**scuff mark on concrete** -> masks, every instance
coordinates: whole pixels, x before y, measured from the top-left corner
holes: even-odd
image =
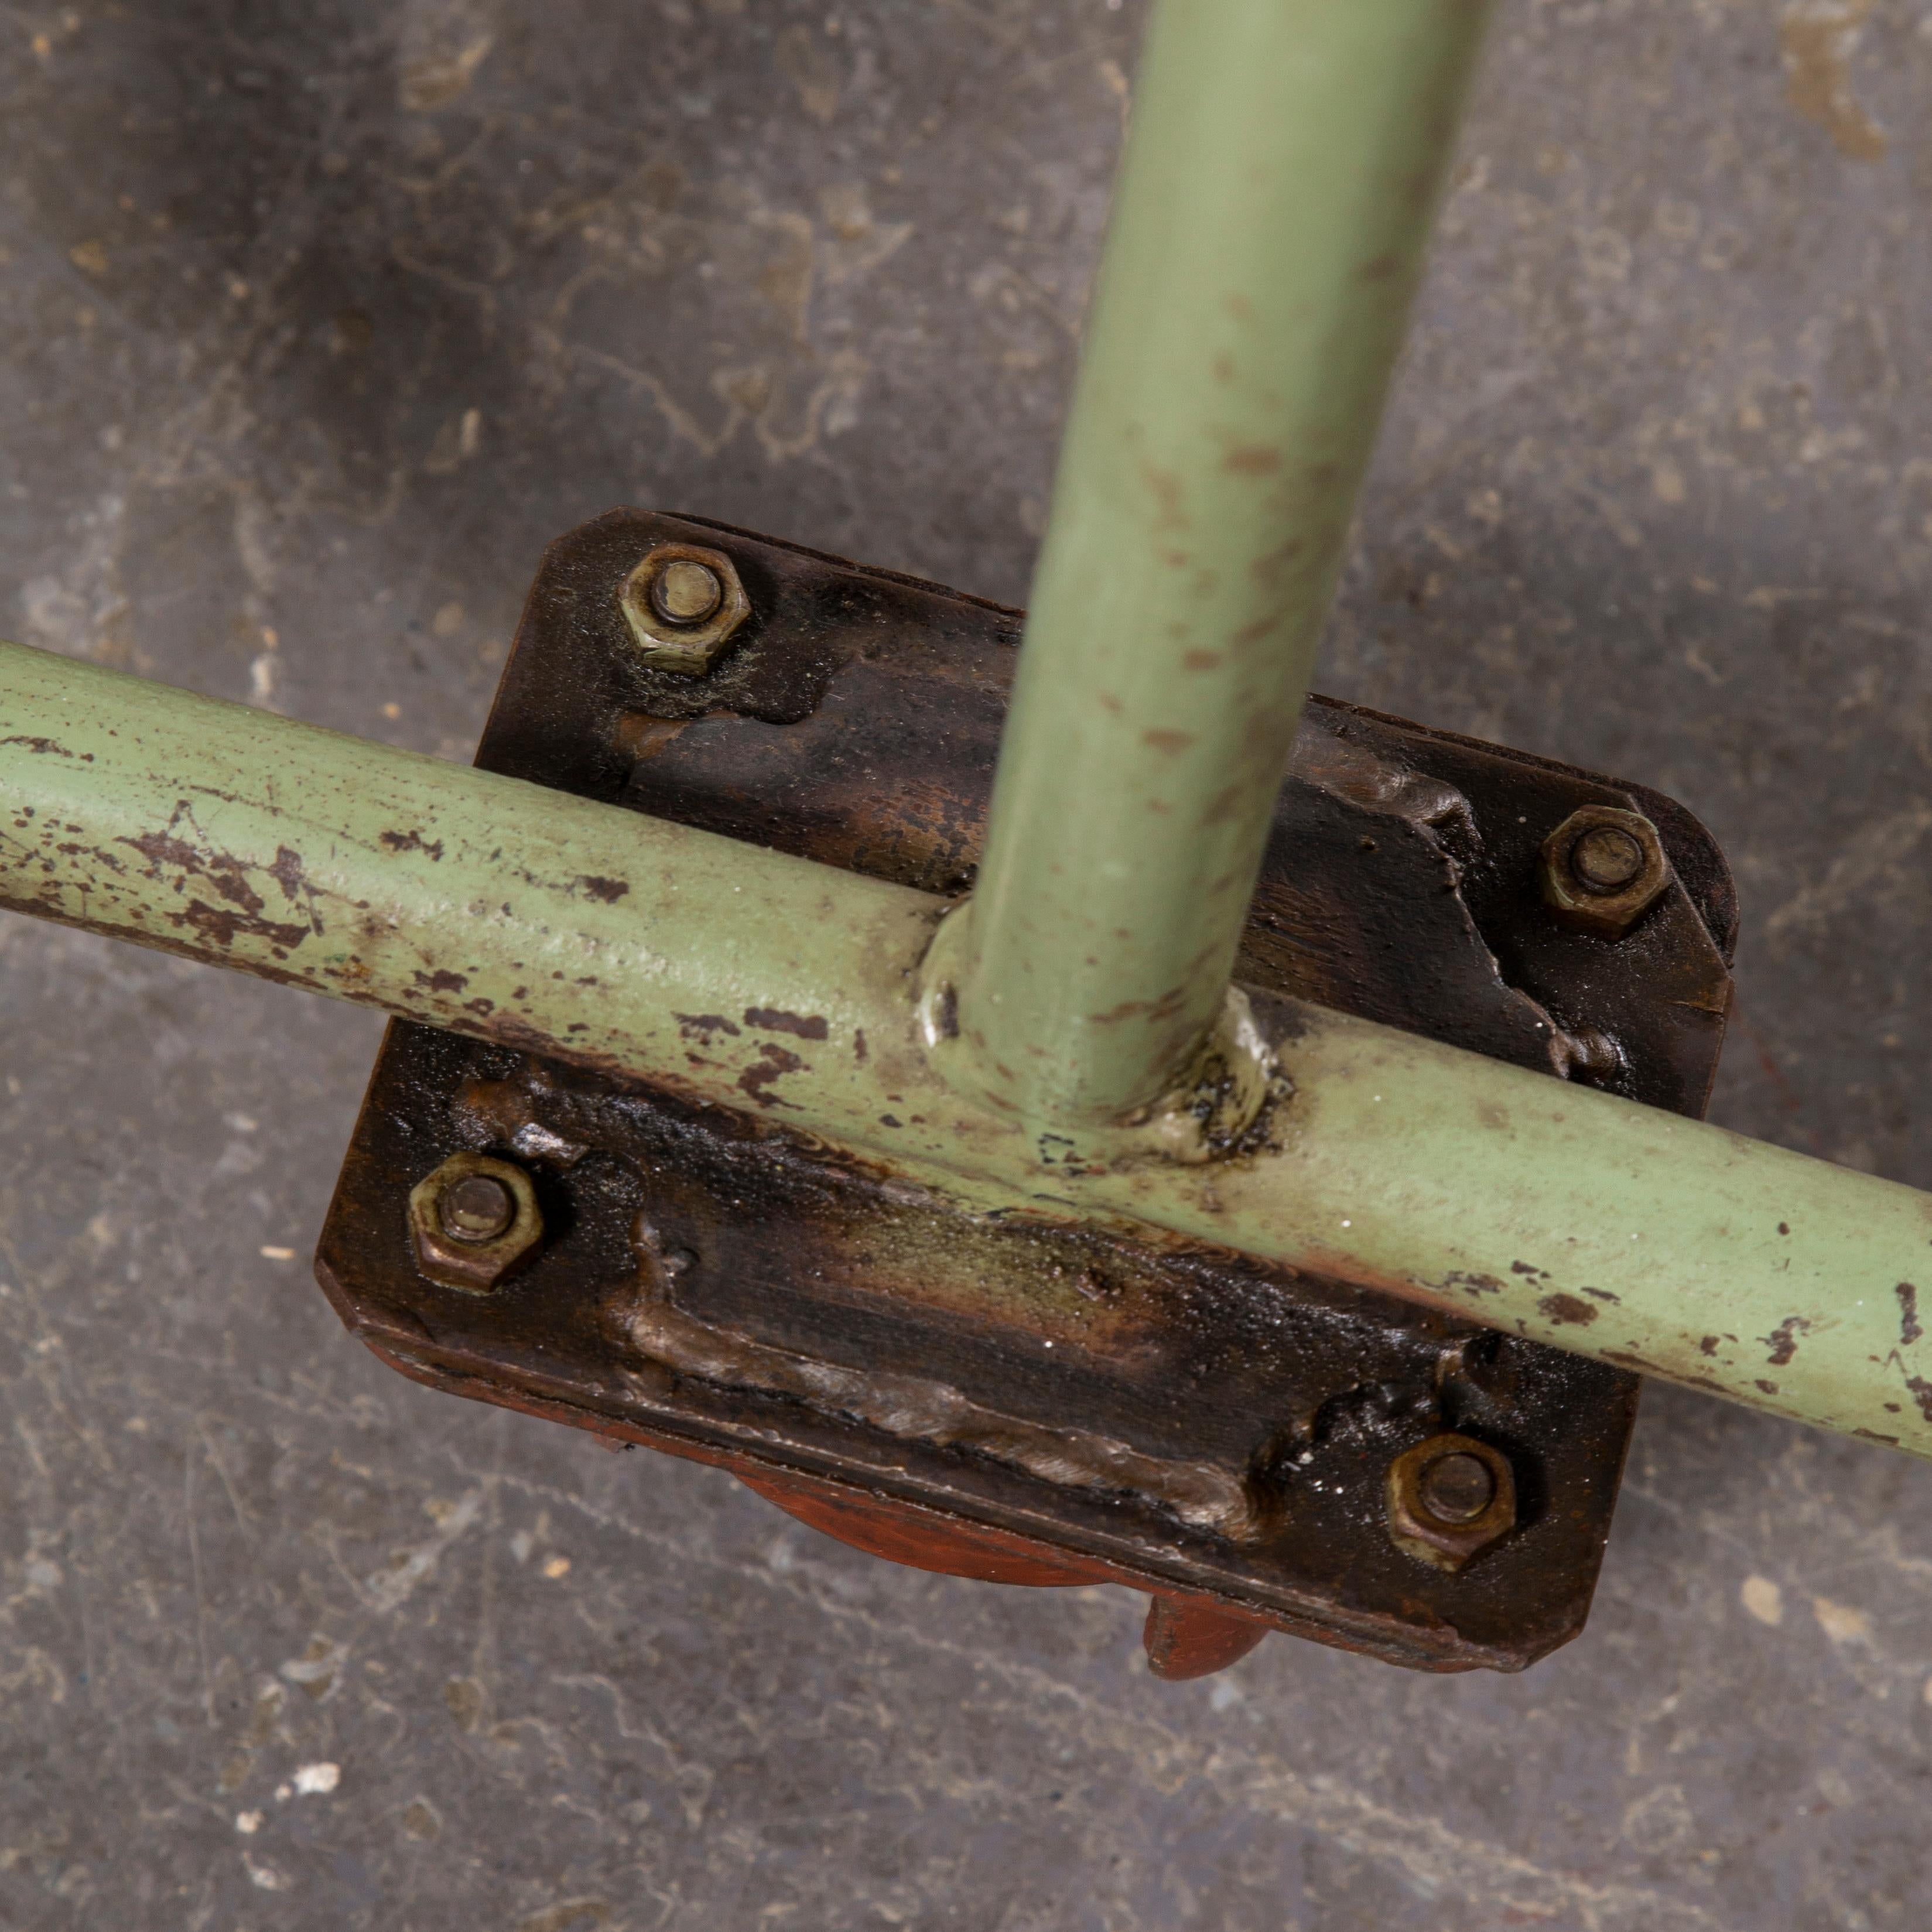
[[[1886,133],[1855,97],[1850,63],[1875,0],[1796,0],[1786,9],[1780,28],[1789,102],[1798,114],[1825,129],[1841,153],[1854,160],[1876,162],[1888,152]]]
[[[446,1514],[436,1534],[422,1543],[398,1552],[388,1568],[364,1580],[359,1592],[368,1606],[384,1615],[400,1607],[433,1572],[445,1552],[478,1521],[484,1494],[480,1488],[469,1491]]]

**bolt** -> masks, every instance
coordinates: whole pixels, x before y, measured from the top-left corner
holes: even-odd
[[[680,625],[696,625],[712,616],[724,600],[724,587],[716,573],[704,563],[680,558],[668,563],[652,582],[650,594],[652,606],[665,621]]]
[[[1419,1493],[1429,1513],[1442,1521],[1460,1526],[1481,1515],[1493,1498],[1496,1485],[1490,1468],[1478,1456],[1466,1453],[1454,1453],[1430,1462],[1422,1477]]]
[[[487,1243],[507,1232],[516,1216],[516,1202],[509,1189],[494,1176],[478,1172],[458,1180],[442,1192],[437,1204],[438,1219],[444,1233],[467,1243]]]
[[[452,1156],[416,1185],[408,1198],[408,1225],[418,1266],[424,1274],[443,1285],[479,1293],[489,1292],[533,1258],[542,1245],[544,1223],[530,1177],[512,1162],[476,1154],[463,1154]]]
[[[709,674],[752,613],[750,602],[731,560],[723,551],[682,543],[668,542],[653,546],[619,586],[618,602],[641,661],[655,670],[689,677]]]
[[[1428,1439],[1396,1458],[1388,1472],[1386,1500],[1388,1533],[1399,1550],[1420,1561],[1454,1574],[1505,1536],[1516,1526],[1514,1476],[1508,1459],[1491,1446],[1458,1434],[1444,1433]]]
[[[1637,812],[1606,806],[1588,806],[1574,812],[1543,842],[1539,875],[1543,897],[1553,913],[1565,922],[1608,940],[1618,940],[1669,891],[1673,875],[1655,826]]]
[[[1645,853],[1640,839],[1619,826],[1600,825],[1586,832],[1571,847],[1569,861],[1570,872],[1587,891],[1607,896],[1624,890],[1637,879],[1645,864]]]

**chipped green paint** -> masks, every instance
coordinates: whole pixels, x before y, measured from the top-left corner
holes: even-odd
[[[1161,0],[1148,31],[1127,145],[1004,740],[958,1000],[958,1022],[987,1090],[1036,1119],[1104,1121],[1154,1101],[1180,1079],[1220,1012],[1359,485],[1376,434],[1486,8],[1480,0]]]
[[[944,907],[923,895],[488,773],[374,745],[16,646],[0,645],[0,903],[655,1084],[823,1142],[982,1211],[1138,1225],[1452,1308],[1473,1319],[1829,1427],[1932,1456],[1932,1196],[1365,1022],[1256,995],[1254,1012],[1294,1088],[1268,1118],[1267,1146],[1232,1160],[1187,1167],[1156,1159],[1106,1130],[1033,1131],[949,1084],[923,1043],[916,1005],[920,966]]]
[[[374,744],[14,645],[0,645],[0,904],[614,1072],[648,1068],[673,1088],[782,1114],[799,1072],[833,1035],[851,1045],[887,991],[854,961],[916,959],[939,910],[919,896],[518,781]]]

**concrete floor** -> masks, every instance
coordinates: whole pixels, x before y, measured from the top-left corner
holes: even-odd
[[[970,1932],[1853,1931],[1922,1923],[1932,1886],[1932,1472],[1876,1450],[1653,1390],[1589,1631],[1526,1677],[1429,1680],[1278,1638],[1222,1679],[1163,1687],[1137,1668],[1138,1598],[976,1586],[878,1566],[791,1526],[724,1478],[414,1389],[343,1337],[306,1264],[378,1030],[371,1017],[14,920],[1,924],[0,1925],[542,1932],[919,1927]],[[1140,22],[1107,0],[303,0],[7,4],[0,26],[0,628],[25,640],[453,757],[466,756],[541,546],[616,502],[689,508],[1010,599],[1024,596]],[[1911,0],[1505,0],[1322,680],[1334,692],[1663,785],[1702,812],[1733,856],[1744,897],[1740,1011],[1715,1111],[1726,1124],[1922,1186],[1932,1183],[1922,1030],[1932,914],[1932,656],[1919,607],[1932,566],[1932,281],[1922,211],[1932,187],[1932,14]]]

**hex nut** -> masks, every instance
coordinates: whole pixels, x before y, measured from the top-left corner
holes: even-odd
[[[1540,854],[1540,878],[1544,901],[1564,922],[1608,939],[1620,939],[1667,890],[1674,876],[1654,825],[1636,812],[1594,805],[1574,812],[1544,842]]]
[[[751,613],[750,602],[730,560],[718,550],[670,542],[654,547],[626,578],[618,600],[644,662],[657,669],[684,676],[702,676],[712,669]]]
[[[1444,1432],[1399,1455],[1390,1466],[1386,1484],[1388,1534],[1398,1548],[1418,1560],[1454,1574],[1516,1527],[1516,1502],[1513,1472],[1507,1458],[1491,1446],[1458,1434]]]
[[[490,1292],[533,1257],[542,1243],[543,1222],[532,1183],[523,1169],[507,1160],[463,1153],[448,1159],[412,1189],[408,1203],[409,1223],[418,1267],[427,1276],[446,1286],[478,1293]],[[493,1234],[485,1190],[472,1184],[494,1183],[506,1194],[513,1209],[506,1225]],[[454,1210],[445,1214],[446,1199]]]

